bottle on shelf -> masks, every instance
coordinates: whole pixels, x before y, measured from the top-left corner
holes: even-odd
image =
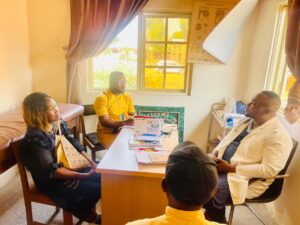
[[[228,128],[232,128],[234,125],[234,118],[232,117],[228,117],[226,120],[225,127]]]

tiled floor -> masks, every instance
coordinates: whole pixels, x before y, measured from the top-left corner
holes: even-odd
[[[26,225],[26,220],[24,204],[23,199],[22,189],[20,180],[18,176],[16,176],[6,185],[0,189],[0,225]],[[245,207],[241,206],[235,209],[233,224],[236,225],[261,225],[260,221]],[[55,210],[54,207],[37,204],[33,204],[33,214],[36,220],[40,222],[47,223],[47,221]],[[265,206],[263,204],[259,205],[253,205],[256,211],[260,213],[266,224],[271,225],[277,225],[272,217],[268,212]],[[61,211],[53,220],[47,224],[56,225],[63,224],[62,213]],[[74,224],[78,220],[74,219]],[[87,225],[87,223],[83,223],[83,225]]]

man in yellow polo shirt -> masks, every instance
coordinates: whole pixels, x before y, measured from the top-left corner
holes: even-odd
[[[110,74],[109,83],[109,89],[105,90],[101,96],[97,97],[94,103],[94,108],[98,117],[97,135],[100,142],[107,150],[115,139],[119,128],[126,125],[133,125],[133,120],[130,116],[134,115],[135,111],[131,97],[125,93],[126,83],[125,77],[123,73],[118,71],[115,71]]]
[[[138,220],[134,222],[127,223],[126,225],[204,225],[218,225],[219,223],[207,221],[201,208],[212,197],[217,185],[217,173],[216,166],[212,159],[205,153],[198,148],[194,143],[188,141],[180,144],[171,153],[167,162],[165,177],[162,182],[162,188],[166,195],[169,202],[164,215],[155,218]]]

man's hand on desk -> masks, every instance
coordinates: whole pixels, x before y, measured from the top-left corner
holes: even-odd
[[[113,129],[113,133],[116,134],[118,134],[122,128],[127,127],[127,128],[129,127],[133,127],[134,125],[133,119],[129,119],[125,121],[120,121],[119,124],[120,122],[120,126]]]
[[[134,120],[131,118],[127,119],[129,120],[123,121],[122,122],[122,126],[133,126],[134,124]]]
[[[217,158],[214,158],[214,160],[216,163],[218,173],[230,173],[228,172],[235,173],[236,171],[236,166],[234,165],[229,164],[226,160],[221,159]]]
[[[133,126],[134,120],[131,118],[127,119],[129,120],[121,121],[115,121],[111,119],[110,118],[108,115],[103,115],[105,116],[100,116],[98,117],[101,124],[101,126],[105,127],[112,128],[113,132],[113,134],[118,134],[123,126]]]

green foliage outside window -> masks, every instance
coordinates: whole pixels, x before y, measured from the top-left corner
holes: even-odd
[[[108,88],[108,78],[110,73],[116,70],[121,71],[125,74],[127,83],[127,90],[137,90],[139,86],[144,90],[160,90],[184,91],[186,87],[187,65],[186,61],[189,24],[189,17],[178,17],[171,15],[144,15],[140,18],[144,23],[144,31],[138,29],[138,18],[134,19],[114,40],[107,49],[98,56],[93,58],[93,72],[91,82],[91,87],[95,89],[104,89]],[[140,40],[142,50],[138,48],[138,32],[144,32],[144,40]],[[140,79],[141,85],[137,84]],[[139,53],[143,52],[144,57]],[[141,79],[136,78],[141,75]],[[138,72],[138,63],[140,69]]]

